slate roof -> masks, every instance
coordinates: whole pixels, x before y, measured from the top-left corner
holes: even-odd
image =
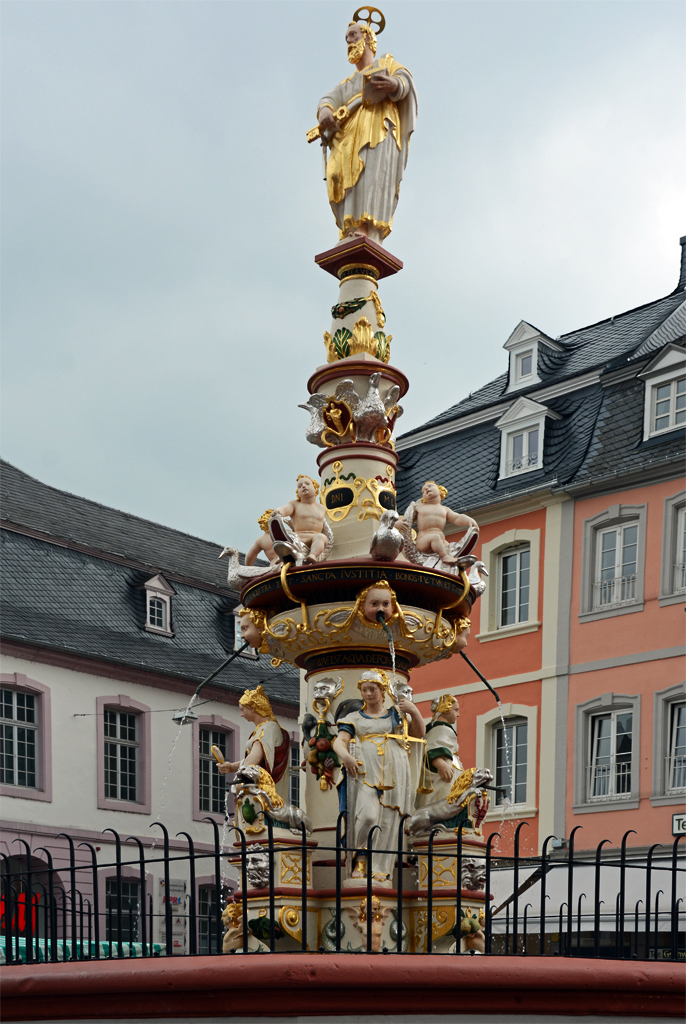
[[[233,651],[236,595],[227,588],[223,567],[216,571],[218,546],[60,491],[40,483],[5,463],[3,467],[3,521],[51,535],[52,541],[6,528],[1,530],[2,562],[1,636],[6,639],[199,683]],[[296,707],[299,701],[299,673],[288,665],[273,668],[265,655],[256,660],[239,656],[216,678],[216,684],[235,694],[262,681],[271,698]],[[170,579],[175,595],[172,600],[172,638],[145,631],[146,595],[142,584],[157,572],[166,570],[189,578],[196,569],[198,583],[223,584],[214,588]],[[62,538],[102,551],[102,556],[57,543]],[[106,553],[127,557],[128,565],[105,557]],[[117,530],[122,523],[126,530],[123,541]]]
[[[169,572],[227,589],[225,562],[219,561],[221,549],[219,545],[49,486],[24,473],[4,460],[0,460],[0,519],[58,538],[65,539],[93,549],[134,561],[157,571]]]
[[[515,394],[535,396],[535,391],[594,370],[600,370],[613,360],[641,352],[646,341],[656,334],[653,351],[665,343],[658,332],[667,319],[674,314],[684,302],[685,294],[681,291],[560,337],[556,340],[565,350],[558,352],[543,344],[539,345],[538,372],[541,381],[527,388],[518,389]],[[469,413],[476,412],[498,402],[507,401],[508,373],[505,372],[458,403],[402,436],[409,437],[430,427],[449,422]],[[679,315],[682,325],[677,334],[683,334],[686,328],[686,310],[682,309]]]
[[[598,374],[598,381],[541,402],[560,419],[546,418],[542,469],[499,480],[501,432],[495,425],[501,411],[488,421],[435,438],[417,438],[415,445],[401,448],[397,481],[399,512],[419,496],[424,480],[434,477],[448,489],[451,508],[468,510],[495,504],[539,488],[564,488],[587,485],[592,481],[626,475],[652,465],[667,464],[683,459],[685,447],[684,429],[678,429],[643,442],[643,409],[645,384],[635,376],[614,382],[610,371],[635,366],[635,375],[668,342],[684,345],[686,332],[686,238],[682,239],[682,272],[678,288],[670,295],[556,339],[563,351],[539,343],[538,371],[540,382],[507,395],[508,375],[507,371],[457,404],[401,437],[405,441],[429,428],[458,422],[463,416],[513,402],[523,395],[537,401],[537,392],[594,371]]]

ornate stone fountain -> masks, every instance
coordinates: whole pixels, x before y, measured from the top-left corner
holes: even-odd
[[[373,949],[396,948],[400,927],[402,947],[418,952],[427,948],[429,879],[431,883],[432,948],[449,950],[461,934],[462,948],[479,948],[485,893],[482,867],[485,844],[478,827],[487,807],[490,773],[460,766],[456,739],[451,748],[439,747],[448,767],[440,807],[438,776],[409,685],[413,669],[458,652],[466,641],[470,610],[484,586],[472,549],[478,539],[478,526],[444,506],[445,490],[430,480],[402,518],[397,517],[395,427],[409,382],[391,360],[391,341],[379,284],[402,270],[403,264],[381,244],[389,232],[417,111],[411,74],[390,56],[376,57],[376,35],[386,23],[378,10],[357,11],[346,33],[350,61],[358,70],[318,103],[319,124],[307,137],[322,144],[330,202],[340,230],[340,244],[315,256],[315,263],[339,284],[324,341],[325,360],[308,380],[306,437],[317,449],[318,480],[300,475],[295,496],[266,518],[269,536],[257,545],[272,561],[269,567],[241,564],[230,548],[229,583],[241,591],[243,636],[276,662],[287,661],[302,669],[301,710],[307,845],[276,817],[271,823],[276,844],[273,905],[278,950],[291,948],[302,939],[302,871],[307,871],[307,940],[311,949],[363,949],[371,912]],[[247,897],[251,922],[268,921],[270,909],[266,885],[268,829],[265,819],[278,796],[261,798],[259,783],[238,774],[236,816],[250,843]],[[397,863],[380,852],[372,855],[372,904],[369,900],[366,858],[349,853],[339,862],[341,919],[336,936],[336,851],[337,822],[349,849],[366,845],[368,824],[378,824],[372,842],[374,851],[402,847],[403,922],[397,920]],[[240,893],[225,913],[226,948],[243,949]],[[456,927],[458,837],[461,841],[461,920]],[[454,544],[446,542],[443,531],[448,522],[465,531]],[[251,923],[250,948],[265,948],[265,936]],[[430,828],[445,822],[429,851]],[[439,710],[438,724],[453,728]]]

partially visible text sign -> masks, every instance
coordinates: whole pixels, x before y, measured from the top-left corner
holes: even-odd
[[[672,835],[677,836],[682,834],[686,834],[686,813],[677,813],[672,815]]]

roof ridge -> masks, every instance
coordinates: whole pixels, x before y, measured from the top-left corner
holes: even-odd
[[[677,293],[676,290],[661,297],[642,304],[614,315],[604,318],[599,321],[592,323],[560,335],[555,340],[562,343],[564,339],[576,334],[579,334],[594,327],[616,322],[619,319],[632,313],[654,306],[668,298],[672,297]]]
[[[123,510],[94,500],[48,484],[32,476],[8,461],[0,458],[0,469],[10,469],[43,488],[48,489],[60,495],[68,497],[96,508],[116,513],[128,519],[147,524],[210,546],[221,546],[220,542],[208,540],[189,533]],[[9,517],[5,515],[0,506],[0,519],[12,522]]]

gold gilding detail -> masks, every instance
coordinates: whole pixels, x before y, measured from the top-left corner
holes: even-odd
[[[300,912],[296,908],[284,906],[278,909],[278,922],[284,932],[299,943],[302,943],[302,928],[298,927],[300,924]]]
[[[379,328],[384,328],[386,320],[385,313],[381,304],[380,298],[377,291],[373,289],[368,298],[374,303],[376,311],[376,315]]]
[[[332,464],[332,470],[334,474],[334,479],[329,486],[323,489],[321,499],[326,508],[326,497],[333,488],[348,487],[353,493],[353,500],[350,504],[334,509],[327,508],[327,515],[332,522],[340,522],[345,519],[350,511],[358,505],[361,492],[366,488],[366,481],[359,476],[352,479],[341,479],[343,464],[339,459]]]

